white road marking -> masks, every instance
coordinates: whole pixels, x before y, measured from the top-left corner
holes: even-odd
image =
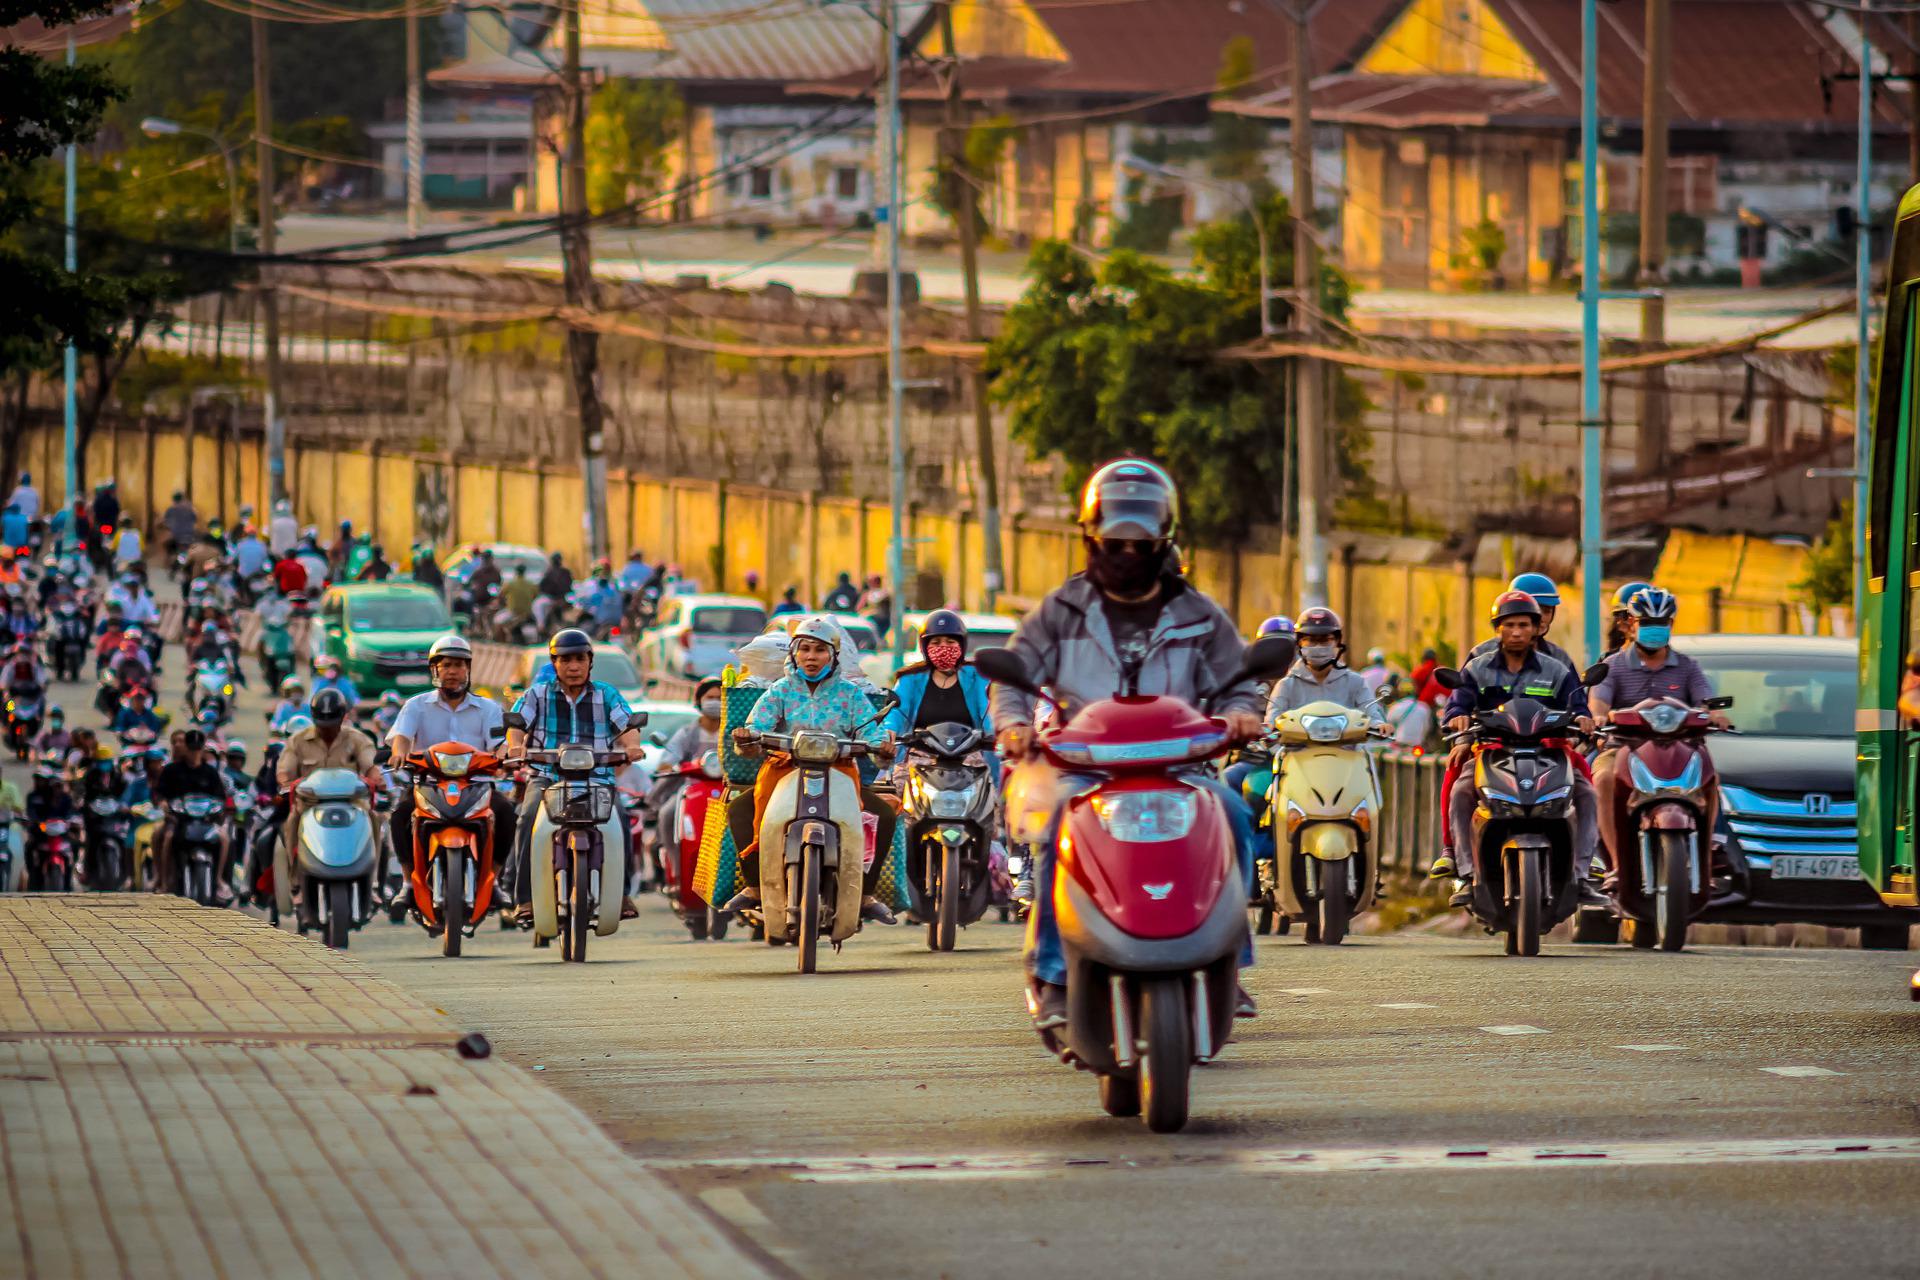
[[[737,1187],[708,1188],[698,1193],[701,1201],[748,1236],[761,1248],[785,1264],[795,1266],[800,1256],[798,1250],[782,1242],[784,1237],[773,1221]]]
[[[1280,990],[1285,994],[1300,996],[1323,994],[1332,994],[1331,989],[1319,988],[1286,988]]]
[[[965,1178],[976,1179],[1052,1177],[1073,1172],[1123,1172],[1177,1163],[1182,1169],[1209,1166],[1266,1174],[1465,1170],[1525,1167],[1529,1168],[1850,1161],[1920,1158],[1920,1137],[1844,1137],[1765,1140],[1670,1141],[1516,1146],[1467,1145],[1390,1148],[1279,1148],[1244,1151],[1185,1152],[1167,1157],[1074,1158],[1026,1153],[962,1156],[827,1157],[756,1157],[640,1160],[641,1165],[655,1169],[719,1169],[763,1172],[811,1182],[874,1182]],[[737,1188],[703,1190],[701,1199],[764,1243],[765,1216]]]
[[[1545,1034],[1549,1033],[1547,1029],[1527,1024],[1503,1025],[1484,1026],[1478,1029],[1494,1034],[1511,1036],[1522,1035]]]
[[[1417,1009],[1430,1009],[1438,1007],[1430,1003],[1412,1002],[1392,1002],[1378,1004],[1377,1007],[1388,1009],[1404,1010]]]
[[[1675,1044],[1623,1044],[1612,1046],[1619,1049],[1650,1053],[1659,1052],[1682,1051],[1686,1046]]]
[[[1786,1066],[1760,1068],[1765,1072],[1785,1077],[1802,1078],[1840,1076],[1844,1073],[1817,1066]]]

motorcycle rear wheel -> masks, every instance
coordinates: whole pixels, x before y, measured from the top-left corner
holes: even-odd
[[[331,881],[326,884],[327,912],[324,933],[325,944],[331,949],[348,950],[350,929],[352,924],[351,883],[346,881]]]
[[[1156,1133],[1178,1132],[1188,1120],[1192,1059],[1191,1038],[1192,1028],[1187,996],[1188,983],[1182,974],[1155,977],[1146,982],[1140,998],[1140,1025],[1146,1051],[1138,1073],[1147,1128]]]
[[[707,912],[707,939],[715,941],[724,940],[728,931],[729,923],[729,915],[708,907]]]
[[[442,850],[444,903],[441,914],[443,927],[442,944],[443,957],[457,957],[461,955],[466,915],[465,890],[466,857],[460,850]]]

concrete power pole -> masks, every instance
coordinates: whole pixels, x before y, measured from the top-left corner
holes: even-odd
[[[563,89],[565,104],[565,151],[563,168],[561,232],[565,298],[570,309],[591,312],[597,307],[593,280],[586,186],[585,134],[587,91],[581,63],[581,6],[570,5],[565,15]],[[599,390],[598,332],[572,324],[567,335],[569,365],[578,408],[585,504],[583,519],[589,561],[609,554],[604,443],[605,413]]]
[[[1641,340],[1648,342],[1664,342],[1664,275],[1668,246],[1668,84],[1671,60],[1669,0],[1648,0],[1645,13],[1645,44],[1638,287],[1644,293],[1641,302]],[[1635,455],[1636,469],[1641,475],[1659,471],[1665,459],[1670,417],[1664,368],[1646,369]]]
[[[251,19],[258,200],[258,251],[269,259],[275,252],[275,191],[268,33],[266,21],[256,13]],[[267,370],[265,409],[265,438],[270,502],[277,503],[288,496],[285,454],[285,424],[282,414],[280,348],[276,293],[270,284],[271,263],[262,262],[259,294]]]
[[[1312,132],[1310,95],[1311,51],[1309,36],[1309,0],[1295,0],[1293,11],[1290,143],[1292,163],[1292,211],[1295,231],[1294,276],[1296,331],[1303,340],[1311,341],[1318,328],[1318,258],[1311,225],[1313,210]],[[1327,555],[1322,531],[1321,490],[1327,475],[1322,417],[1321,364],[1312,358],[1301,357],[1295,382],[1298,431],[1298,520],[1303,574],[1302,607],[1325,606],[1328,602]]]
[[[406,195],[406,213],[408,234],[415,237],[420,233],[424,203],[424,154],[422,93],[418,17],[410,12],[405,19],[406,97],[405,103]]]
[[[953,30],[952,5],[950,0],[940,7],[940,35],[951,60],[945,94],[945,140],[961,206],[956,216],[962,259],[967,337],[977,343],[984,337],[978,281],[978,228],[975,223],[975,177],[967,167],[965,151],[966,124],[961,82],[961,65]],[[978,469],[984,557],[984,609],[992,611],[1005,580],[1001,537],[999,487],[993,427],[984,374],[978,362],[969,365],[970,392],[974,406],[976,463]]]

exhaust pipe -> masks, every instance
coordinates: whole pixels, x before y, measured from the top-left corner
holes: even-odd
[[[1131,1022],[1131,1014],[1124,977],[1117,973],[1109,974],[1110,994],[1116,1065],[1123,1069],[1131,1068],[1137,1065],[1136,1043]]]
[[[1205,1063],[1212,1061],[1213,1053],[1212,1034],[1207,974],[1203,971],[1193,973],[1194,993],[1192,1004],[1194,1024],[1193,1031],[1193,1040],[1196,1062]]]

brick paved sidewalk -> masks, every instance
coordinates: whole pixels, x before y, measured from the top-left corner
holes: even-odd
[[[530,1075],[498,1059],[467,1061],[452,1050],[461,1029],[351,960],[237,912],[197,908],[179,899],[132,896],[0,897],[0,1277],[490,1276],[729,1277],[763,1274],[763,1266],[657,1177],[634,1165],[578,1111]]]

